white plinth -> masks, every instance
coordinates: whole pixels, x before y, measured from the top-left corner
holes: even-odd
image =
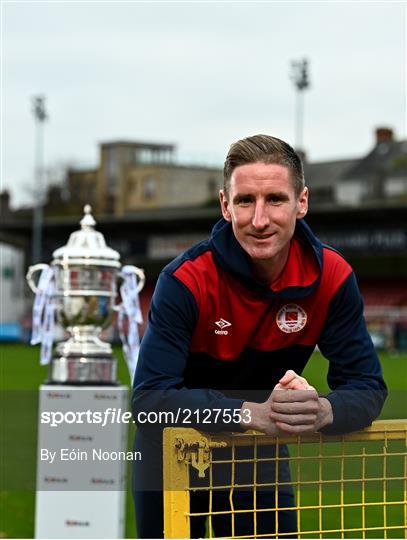
[[[124,386],[112,387],[101,386],[83,387],[60,385],[41,385],[40,390],[38,436],[36,498],[36,520],[35,534],[36,538],[84,538],[123,538],[126,485],[126,472],[127,460],[115,458],[121,452],[127,452],[127,424],[110,414],[106,425],[88,422],[86,416],[82,416],[83,423],[74,422],[68,423],[75,416],[70,414],[65,417],[68,421],[53,427],[48,423],[41,422],[44,417],[43,413],[74,413],[90,411],[94,421],[96,412],[104,415],[106,410],[128,412],[128,388]],[[99,459],[100,454],[110,459]],[[53,451],[55,457],[51,464],[51,458]]]

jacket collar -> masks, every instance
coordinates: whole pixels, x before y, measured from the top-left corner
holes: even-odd
[[[270,285],[259,281],[253,275],[249,256],[244,250],[234,236],[231,224],[222,218],[214,226],[210,239],[210,244],[215,260],[222,268],[236,277],[249,289],[260,294],[265,297],[292,298],[299,298],[307,296],[312,292],[319,282],[322,269],[322,244],[303,220],[297,220],[296,226],[286,266],[279,278]]]

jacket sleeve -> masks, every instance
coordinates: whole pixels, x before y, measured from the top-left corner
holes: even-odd
[[[365,428],[379,415],[387,394],[387,389],[382,376],[381,367],[363,317],[363,301],[359,291],[353,271],[338,290],[331,303],[328,314],[318,345],[323,355],[329,360],[328,379],[328,384],[332,392],[326,396],[332,405],[333,413],[333,423],[321,429],[324,434],[341,434]]]
[[[141,343],[139,357],[133,385],[132,404],[133,415],[138,426],[145,425],[144,421],[146,414],[152,411],[168,413],[167,417],[161,413],[161,417],[166,422],[161,424],[161,428],[177,425],[192,427],[206,431],[243,431],[238,422],[224,422],[222,412],[217,415],[215,409],[236,409],[240,410],[244,400],[228,398],[218,391],[211,389],[190,389],[185,386],[184,374],[189,353],[191,338],[198,319],[198,308],[195,298],[186,286],[176,278],[164,271],[160,276],[152,300],[148,327]],[[211,421],[207,423],[195,422],[205,417]]]

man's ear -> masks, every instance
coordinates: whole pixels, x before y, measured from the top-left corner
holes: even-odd
[[[220,204],[222,215],[225,220],[229,222],[231,222],[231,215],[229,209],[229,202],[227,196],[224,191],[225,190],[220,190],[219,194]]]
[[[305,217],[307,213],[308,209],[308,188],[304,187],[298,199],[297,205],[298,203],[297,219],[301,219]]]

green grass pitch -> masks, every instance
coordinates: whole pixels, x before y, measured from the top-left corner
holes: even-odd
[[[34,533],[35,477],[38,387],[46,379],[47,367],[39,366],[39,347],[2,344],[0,348],[0,380],[1,446],[0,477],[2,484],[0,494],[0,538],[32,538]],[[385,378],[390,392],[381,416],[382,419],[407,418],[407,354],[380,354]],[[304,375],[321,393],[327,390],[326,380],[327,362],[319,353],[315,353],[305,370]],[[126,506],[126,538],[134,538],[136,533],[132,499],[129,491]],[[119,372],[118,379],[125,384],[129,384],[129,376],[120,350],[116,348],[115,353],[119,361]],[[356,524],[360,518],[355,512],[354,520]],[[352,491],[348,490],[347,497],[352,498]],[[327,493],[334,500],[337,495]],[[128,435],[131,442],[133,436],[132,432]],[[310,492],[308,496],[311,500],[314,495]],[[331,526],[337,518],[333,516]],[[13,489],[10,485],[19,487]]]

